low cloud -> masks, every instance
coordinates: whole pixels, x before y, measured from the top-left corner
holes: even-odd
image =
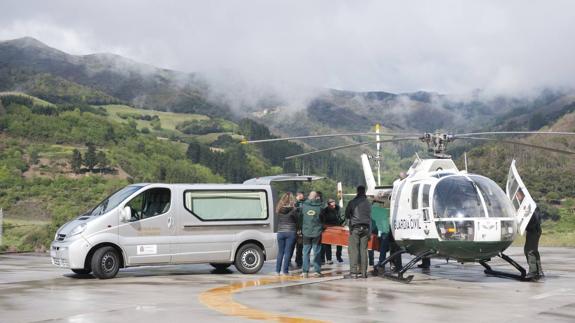
[[[364,91],[379,90],[394,92],[410,92],[422,90],[461,95],[472,93],[478,89],[491,94],[521,95],[545,88],[575,88],[575,41],[575,4],[571,1],[412,1],[408,2],[384,1],[263,1],[142,1],[138,0],[85,2],[56,1],[6,0],[0,4],[0,39],[31,36],[59,49],[76,54],[111,52],[153,65],[202,74],[219,88],[219,92],[236,93],[240,98],[238,105],[272,94],[292,105],[303,104],[313,91],[330,88]]]

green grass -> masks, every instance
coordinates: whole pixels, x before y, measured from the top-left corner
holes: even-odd
[[[105,105],[104,108],[108,111],[110,120],[118,122],[124,123],[128,120],[119,117],[117,113],[138,113],[144,115],[156,115],[160,118],[161,126],[164,129],[176,131],[176,125],[184,121],[199,120],[209,120],[209,117],[204,115],[194,114],[177,113],[157,111],[153,110],[139,109],[124,105]],[[135,120],[139,129],[146,127],[152,131],[151,121]]]
[[[234,139],[240,140],[243,139],[243,136],[235,134],[228,132],[221,132],[219,133],[209,133],[209,134],[193,136],[198,142],[205,144],[210,144],[216,140],[220,136],[226,134],[230,135]]]
[[[36,97],[27,94],[22,92],[12,91],[8,92],[0,92],[0,96],[11,95],[16,95],[32,99],[33,103],[36,105],[48,106],[55,107],[55,105],[54,104]]]
[[[50,240],[51,233],[50,226],[50,221],[29,220],[19,219],[5,219],[3,221],[3,230],[2,241],[0,245],[0,251],[30,251],[43,250],[45,247],[45,241]]]

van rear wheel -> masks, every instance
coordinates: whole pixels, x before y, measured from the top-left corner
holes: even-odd
[[[264,257],[262,249],[258,246],[251,243],[249,243],[244,245],[237,251],[234,264],[238,271],[245,274],[254,274],[260,271],[263,265],[264,261]]]
[[[117,251],[113,247],[107,246],[98,249],[92,256],[91,265],[94,276],[100,279],[109,279],[115,277],[119,270],[120,264],[120,259]]]
[[[228,269],[231,265],[231,263],[210,263],[210,265],[216,269],[216,270],[221,271]]]

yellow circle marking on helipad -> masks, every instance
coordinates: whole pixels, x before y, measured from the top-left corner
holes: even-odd
[[[300,277],[292,276],[282,276],[280,277],[269,277],[248,281],[235,283],[228,285],[207,290],[199,295],[200,302],[209,308],[224,314],[232,316],[236,316],[248,319],[273,321],[291,323],[317,323],[325,321],[296,317],[287,316],[275,313],[268,312],[248,307],[233,300],[233,294],[245,288],[262,286],[280,282],[295,281],[300,280]]]

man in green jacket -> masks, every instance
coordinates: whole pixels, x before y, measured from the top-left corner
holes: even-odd
[[[372,220],[374,221],[377,228],[377,233],[379,238],[380,248],[379,260],[374,269],[378,270],[380,265],[385,261],[387,253],[389,249],[389,236],[390,232],[389,215],[389,199],[383,194],[379,193],[374,197],[374,201],[372,205]]]
[[[308,277],[310,262],[310,253],[313,247],[314,257],[313,263],[315,272],[313,277],[321,277],[321,236],[323,229],[323,225],[320,219],[321,208],[322,204],[318,197],[316,192],[312,191],[308,196],[308,199],[302,203],[301,217],[303,240],[303,262],[302,275],[305,279]]]

